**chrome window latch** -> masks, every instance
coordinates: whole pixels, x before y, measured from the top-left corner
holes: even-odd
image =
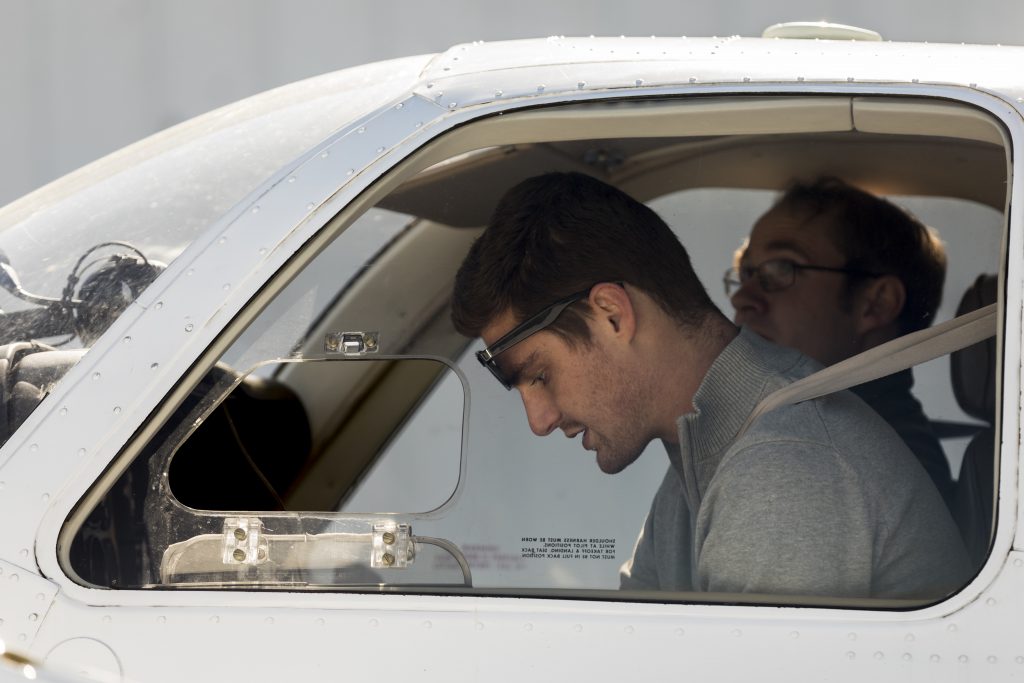
[[[379,333],[375,331],[363,332],[359,331],[351,332],[334,332],[326,334],[325,343],[325,353],[340,353],[347,356],[358,356],[377,352],[379,348]]]

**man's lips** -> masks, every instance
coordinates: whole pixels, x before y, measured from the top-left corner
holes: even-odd
[[[593,450],[593,446],[591,442],[590,433],[588,429],[584,427],[578,427],[564,430],[566,436],[571,439],[583,433],[582,444],[585,450]]]

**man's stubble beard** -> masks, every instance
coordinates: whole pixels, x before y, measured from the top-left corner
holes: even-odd
[[[648,432],[646,422],[651,414],[646,402],[651,398],[644,388],[651,386],[648,378],[639,373],[622,368],[608,368],[595,379],[595,385],[613,391],[614,395],[606,394],[599,399],[607,412],[604,426],[595,426],[595,431],[599,439],[597,461],[599,467],[605,474],[617,474],[636,461],[653,437]]]

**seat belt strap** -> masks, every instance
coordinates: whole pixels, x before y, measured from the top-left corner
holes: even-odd
[[[754,421],[764,414],[779,407],[813,399],[868,382],[934,359],[984,340],[995,335],[997,331],[997,303],[984,307],[942,323],[889,341],[800,379],[768,395],[753,410],[735,437],[737,439],[744,434]]]

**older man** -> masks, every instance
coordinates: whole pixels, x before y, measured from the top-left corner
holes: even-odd
[[[795,184],[755,224],[746,243],[738,251],[737,265],[726,274],[726,287],[735,309],[735,323],[744,325],[777,344],[794,348],[827,366],[899,336],[930,326],[941,299],[946,263],[944,248],[936,236],[913,216],[889,202],[833,178],[823,178],[811,184]],[[909,369],[851,389],[893,427],[921,463],[949,506],[954,487],[945,455],[918,401],[912,396],[913,376]]]

